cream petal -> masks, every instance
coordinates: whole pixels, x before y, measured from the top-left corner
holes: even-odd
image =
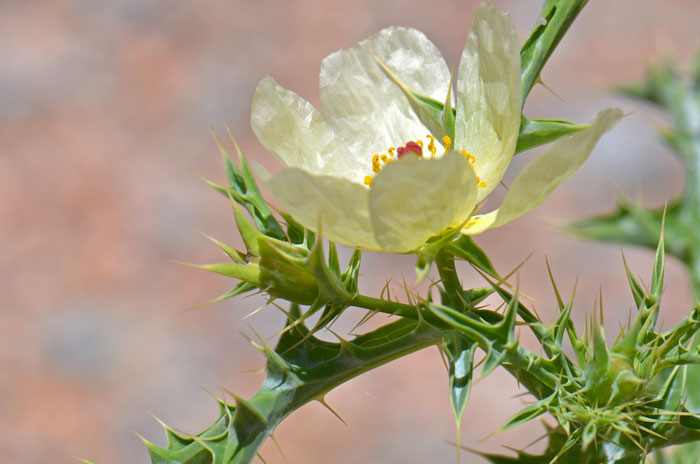
[[[478,201],[482,200],[497,186],[510,162],[515,150],[519,130],[522,99],[521,95],[520,60],[518,40],[510,17],[488,3],[482,3],[477,9],[460,62],[457,83],[457,97],[454,147],[458,150],[464,149],[476,157],[475,169],[480,178],[487,183],[487,187],[478,189]]]
[[[588,128],[567,138],[560,140],[525,167],[515,180],[508,191],[502,204],[498,209],[486,214],[471,218],[462,232],[471,235],[480,233],[490,228],[501,226],[517,218],[538,205],[561,183],[573,174],[583,163],[588,157],[600,137],[614,126],[623,115],[620,109],[608,109],[599,113]]]
[[[342,142],[320,113],[307,101],[276,83],[269,75],[259,83],[254,94],[251,111],[251,126],[261,143],[269,150],[287,167],[296,167],[312,173],[350,178],[361,184],[368,167],[354,162],[348,156],[343,156],[346,151],[342,146]]]
[[[387,147],[403,145],[408,141],[422,138],[429,132],[417,117],[408,100],[397,84],[392,81],[378,64],[377,59],[385,63],[409,88],[442,102],[446,98],[450,77],[449,69],[437,47],[419,31],[407,28],[391,27],[381,31],[351,48],[338,51],[325,58],[321,66],[320,79],[320,94],[323,112],[327,120],[343,138],[349,151],[358,157],[358,162],[369,166],[368,162],[375,153],[386,153]]]
[[[288,168],[276,174],[264,184],[279,202],[281,206],[301,224],[310,230],[317,231],[320,224],[323,237],[336,242],[368,249],[379,249],[372,233],[369,217],[368,200],[369,190],[365,187],[340,178],[328,176],[316,176],[297,168]]]
[[[409,154],[398,161],[387,164],[375,178],[369,191],[370,218],[377,243],[384,249],[391,252],[408,252],[423,244],[426,240],[450,227],[459,225],[465,221],[473,211],[476,204],[476,196],[477,184],[474,172],[462,155],[452,152],[442,158],[434,160],[425,160]]]

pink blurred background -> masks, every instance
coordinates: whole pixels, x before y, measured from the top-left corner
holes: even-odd
[[[275,171],[276,163],[254,138],[247,122],[254,85],[267,73],[317,105],[318,68],[325,54],[351,45],[389,24],[421,28],[456,66],[477,1],[201,1],[195,2],[62,0],[31,2],[7,0],[0,3],[0,282],[0,455],[5,463],[71,463],[76,455],[103,463],[149,463],[146,450],[132,430],[162,445],[163,433],[149,412],[175,427],[195,434],[214,422],[218,408],[208,392],[227,388],[250,397],[260,384],[263,359],[240,332],[251,335],[249,324],[268,337],[280,329],[284,317],[271,307],[244,321],[243,317],[264,303],[261,297],[240,298],[194,311],[184,309],[228,291],[232,281],[175,264],[171,261],[212,262],[221,258],[217,248],[199,234],[200,230],[230,244],[240,246],[227,201],[203,183],[199,175],[221,182],[224,172],[209,127],[222,131],[228,124],[248,156]],[[578,277],[576,320],[582,323],[602,290],[609,339],[632,308],[618,246],[578,241],[555,230],[554,223],[612,210],[617,190],[656,207],[682,189],[682,168],[654,134],[665,118],[648,107],[606,93],[606,86],[640,77],[646,64],[671,51],[685,63],[700,44],[700,4],[694,1],[619,0],[614,2],[590,1],[542,74],[564,102],[538,86],[528,101],[526,115],[587,121],[603,107],[619,106],[632,114],[602,140],[585,166],[537,210],[513,224],[477,238],[504,273],[532,255],[520,272],[521,289],[534,300],[541,317],[551,321],[555,306],[544,263],[546,253],[563,291],[569,293]],[[447,394],[447,375],[435,348],[399,360],[338,388],[327,397],[347,426],[318,404],[307,405],[281,425],[275,434],[289,462],[384,463],[455,462],[454,425]],[[499,451],[502,445],[523,446],[543,432],[535,424],[481,441],[522,406],[515,381],[499,370],[475,385],[462,428],[462,443],[482,450]],[[387,275],[413,277],[411,257],[365,254],[362,291],[377,295]],[[667,326],[685,316],[690,303],[689,284],[681,265],[670,260],[663,320]],[[541,1],[495,1],[512,16],[522,41],[538,17]],[[648,282],[652,256],[647,251],[624,248],[630,265]],[[269,463],[285,461],[269,442],[261,452]],[[464,267],[465,285],[481,285],[477,276]],[[460,462],[484,462],[464,452]],[[521,155],[514,164],[519,168],[533,155]],[[348,327],[362,315],[350,309]]]

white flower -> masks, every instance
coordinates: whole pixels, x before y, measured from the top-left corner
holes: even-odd
[[[459,65],[456,97],[455,140],[442,143],[418,117],[405,94],[379,65],[383,62],[408,88],[438,101],[446,101],[451,74],[438,48],[416,29],[389,27],[351,48],[330,54],[321,64],[320,81],[321,113],[305,100],[266,77],[258,84],[252,104],[251,125],[259,139],[286,167],[274,176],[264,176],[264,183],[281,204],[298,222],[314,231],[321,227],[323,235],[332,241],[363,248],[399,252],[415,250],[432,237],[452,227],[462,226],[464,234],[474,234],[509,222],[536,206],[585,161],[599,137],[613,126],[621,116],[619,109],[601,112],[586,129],[556,143],[524,169],[511,186],[501,207],[487,214],[473,216],[478,204],[498,185],[515,152],[521,118],[521,71],[518,41],[510,17],[484,2],[477,10]],[[407,156],[398,157],[399,147],[408,147]]]

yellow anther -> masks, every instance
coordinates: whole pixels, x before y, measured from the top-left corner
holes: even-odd
[[[425,136],[429,139],[428,150],[430,151],[432,160],[435,156],[437,150],[434,143],[434,138],[432,135],[428,134]]]
[[[476,158],[472,155],[468,153],[465,149],[462,149],[460,152],[470,164],[473,168],[474,167]]]
[[[373,164],[377,164],[379,161],[379,154],[374,154],[372,158],[372,162]]]
[[[487,187],[487,183],[485,181],[481,181],[478,183],[478,187],[482,188]]]
[[[368,186],[372,186],[371,185],[373,179],[370,175],[364,177],[364,184]]]
[[[423,147],[423,142],[422,140],[418,140],[416,143],[417,145],[421,147],[422,150]]]
[[[386,154],[382,154],[381,156],[381,160],[385,163],[387,163],[389,159]]]
[[[395,153],[394,153],[396,149],[395,147],[391,147],[387,149],[389,154],[392,158],[395,157]]]
[[[450,150],[452,143],[452,141],[450,137],[446,135],[442,138],[445,149],[445,152],[447,152]]]

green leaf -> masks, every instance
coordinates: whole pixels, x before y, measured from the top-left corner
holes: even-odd
[[[443,125],[445,120],[450,121],[450,116],[445,113],[443,104],[437,101],[413,91],[400,80],[388,66],[378,59],[377,61],[389,78],[404,92],[417,116],[421,121],[430,131],[435,138],[440,140],[447,134]]]
[[[319,290],[315,277],[309,270],[305,263],[308,253],[306,249],[270,238],[266,237],[259,241],[260,258],[258,264],[260,268],[260,288],[273,296],[282,298],[302,304],[311,304],[316,300]]]
[[[500,278],[498,274],[486,253],[478,246],[470,236],[465,235],[461,235],[449,244],[448,251],[458,258],[465,260],[484,272],[496,278]]]
[[[331,242],[330,249],[330,266],[326,262],[323,251],[323,246],[320,234],[305,263],[307,268],[314,278],[318,286],[318,297],[324,304],[329,303],[340,303],[349,301],[352,297],[348,292],[344,286],[340,274],[337,253],[334,246]]]
[[[437,139],[441,139],[446,134],[454,141],[456,109],[450,106],[452,82],[451,80],[445,104],[411,90],[384,64],[380,62],[380,64],[388,75],[401,89],[408,98],[416,114]],[[563,137],[568,136],[585,129],[589,125],[555,119],[529,119],[521,114],[521,123],[515,153],[519,153],[533,148],[553,142]]]
[[[641,285],[634,276],[627,263],[623,254],[623,260],[628,281],[630,288],[632,292],[635,303],[637,309],[643,309],[646,298],[646,293]]]
[[[419,282],[426,276],[432,264],[445,247],[456,237],[460,235],[461,227],[455,227],[446,230],[441,234],[432,238],[416,251],[417,259],[415,267],[416,274]]]
[[[585,389],[588,397],[592,403],[605,404],[611,396],[611,385],[614,379],[611,376],[610,358],[603,333],[603,328],[595,324],[592,328],[593,333],[592,348],[593,355],[586,367],[584,375],[586,382]]]
[[[355,249],[349,261],[345,272],[341,275],[341,279],[346,290],[354,297],[358,292],[358,283],[362,252],[358,249]]]
[[[505,431],[530,421],[549,411],[549,406],[556,397],[555,392],[553,394],[528,406],[509,419],[498,431]]]
[[[216,273],[251,283],[256,286],[261,286],[261,271],[258,265],[253,263],[244,264],[230,263],[217,263],[201,265],[182,263],[188,266]]]
[[[223,159],[227,176],[229,187],[224,187],[208,181],[207,182],[218,191],[225,195],[230,195],[236,202],[245,207],[253,218],[259,230],[264,234],[281,240],[285,238],[285,234],[276,218],[275,218],[264,200],[250,168],[237,143],[229,131],[230,139],[234,145],[238,155],[240,168],[233,162],[219,137],[215,133],[215,139]]]
[[[693,249],[692,241],[694,236],[685,224],[687,214],[684,209],[682,197],[671,202],[665,207],[649,210],[642,205],[635,204],[621,198],[617,210],[611,214],[588,218],[573,222],[563,226],[564,230],[584,239],[628,244],[641,246],[650,250],[657,250],[663,224],[664,251],[680,260],[690,267],[692,263]]]
[[[516,153],[518,153],[543,145],[553,142],[563,137],[568,136],[587,128],[590,124],[581,124],[563,120],[547,119],[531,119],[521,116],[521,125],[516,147]]]
[[[656,301],[660,300],[664,282],[665,255],[664,246],[664,239],[663,220],[662,223],[662,227],[656,251],[654,265],[650,290],[650,294]]]
[[[472,383],[474,356],[477,344],[473,341],[456,332],[446,333],[446,341],[445,350],[447,355],[449,368],[449,378],[450,400],[457,426],[457,438],[459,442],[462,416],[468,399]]]
[[[680,418],[680,424],[684,427],[696,431],[700,431],[700,420],[697,416],[691,415],[681,415]]]
[[[693,442],[676,447],[674,451],[671,454],[667,461],[668,464],[686,464],[694,462],[700,455],[700,442]],[[663,464],[665,463],[658,462],[655,464]]]
[[[451,73],[447,96],[444,105],[442,112],[442,126],[444,130],[446,136],[450,137],[450,140],[454,142],[455,138],[455,112],[451,105],[452,91],[454,70]]]
[[[581,439],[583,444],[581,445],[582,451],[585,451],[594,441],[597,435],[597,426],[595,421],[591,421],[584,426]]]
[[[301,244],[305,243],[306,235],[306,229],[299,223],[290,215],[284,212],[279,211],[279,213],[286,223],[286,227],[287,237],[290,242],[294,244]],[[310,242],[313,244],[313,241]]]

